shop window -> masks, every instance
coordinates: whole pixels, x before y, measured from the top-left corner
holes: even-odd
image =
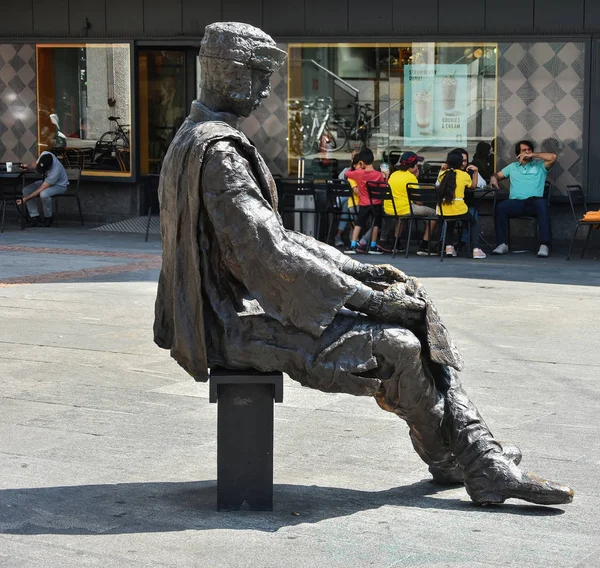
[[[126,44],[62,44],[62,45],[37,45],[38,123],[38,144],[39,152],[46,150],[53,152],[67,165],[82,167],[84,175],[95,176],[130,177],[132,168],[130,46]]]
[[[425,167],[444,160],[448,151],[457,147],[468,149],[471,159],[479,142],[485,142],[493,148],[496,134],[497,62],[497,44],[436,43],[435,42],[397,44],[289,44],[288,89],[288,142],[289,170],[295,172],[301,158],[308,173],[312,164],[322,165],[324,159],[336,159],[347,162],[353,149],[369,146],[378,160],[393,160],[403,151],[410,150],[426,157]],[[490,170],[495,166],[493,155],[490,159]]]

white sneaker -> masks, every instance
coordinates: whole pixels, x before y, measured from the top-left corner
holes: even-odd
[[[445,254],[448,256],[457,257],[457,253],[454,246],[452,245],[447,245],[445,248]]]
[[[538,257],[545,258],[549,256],[549,249],[547,245],[541,244],[537,254]]]
[[[336,235],[334,241],[334,246],[337,247],[343,247],[344,245],[344,243],[341,237],[342,236]]]
[[[492,251],[492,254],[498,255],[505,254],[509,252],[509,250],[508,246],[504,243],[503,243],[499,245]]]
[[[479,248],[474,248],[472,252],[474,260],[475,259],[482,259],[486,258],[487,255]]]

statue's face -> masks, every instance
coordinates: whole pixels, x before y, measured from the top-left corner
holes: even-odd
[[[259,107],[262,101],[270,95],[270,72],[252,67],[240,62],[217,59],[202,59],[202,88],[208,90],[213,97],[217,97],[219,110],[227,111],[241,117],[246,117]]]
[[[270,78],[270,73],[257,69],[251,68],[251,86],[249,96],[247,99],[238,99],[236,102],[236,106],[235,113],[244,117],[249,116],[251,112],[259,108],[263,100],[269,97],[271,91]]]

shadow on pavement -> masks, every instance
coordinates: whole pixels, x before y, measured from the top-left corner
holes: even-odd
[[[327,519],[352,515],[358,512],[388,506],[409,507],[489,514],[505,514],[529,516],[552,516],[564,514],[562,509],[524,504],[508,504],[482,509],[465,500],[437,498],[432,497],[441,489],[428,481],[421,481],[411,485],[372,492],[330,487],[277,484],[274,491],[275,508],[274,512],[216,512],[216,481],[193,482],[152,482],[13,489],[0,490],[0,534],[59,534],[68,535],[119,534],[224,529],[243,530],[247,529],[274,532],[284,527],[317,522]]]

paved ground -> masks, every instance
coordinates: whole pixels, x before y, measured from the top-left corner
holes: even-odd
[[[152,314],[160,257],[157,236],[145,243],[142,235],[101,233],[67,227],[5,232],[0,239],[0,567],[178,566],[221,567],[531,567],[600,567],[599,506],[600,480],[598,325],[600,321],[600,265],[597,248],[584,260],[565,261],[563,256],[540,260],[527,253],[477,261],[462,259],[397,258],[395,264],[423,279],[466,359],[464,384],[498,438],[517,442],[524,451],[524,468],[572,485],[576,491],[575,503],[562,507],[534,507],[515,500],[496,508],[482,509],[472,506],[463,488],[442,489],[429,483],[426,469],[411,449],[404,423],[383,412],[370,399],[317,393],[287,381],[283,404],[276,407],[275,476],[275,512],[215,513],[216,407],[208,403],[207,385],[195,383],[152,342]]]

